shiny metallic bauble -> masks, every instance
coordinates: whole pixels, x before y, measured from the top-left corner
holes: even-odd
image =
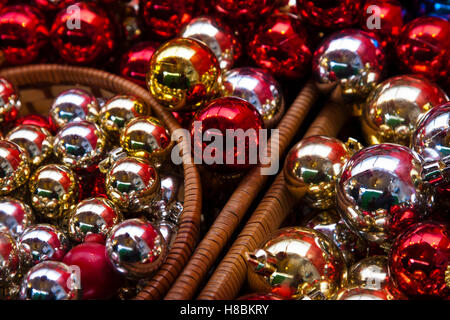
[[[372,256],[361,260],[350,267],[348,277],[348,282],[349,286],[353,286],[363,288],[379,290],[379,289],[383,289],[391,285],[390,280],[388,272],[388,260],[387,256]]]
[[[449,100],[444,91],[437,85],[423,78],[409,75],[402,75],[388,79],[377,86],[375,90],[371,93],[363,107],[362,126],[367,141],[371,144],[377,144],[385,142],[391,142],[409,146],[411,141],[411,137],[416,128],[417,123],[424,115],[429,110]]]
[[[0,286],[5,286],[11,283],[14,279],[19,269],[20,257],[18,248],[16,242],[12,236],[8,232],[0,231]]]
[[[241,44],[231,28],[230,28],[218,19],[207,16],[201,16],[193,19],[181,30],[180,37],[187,38],[192,38],[203,42],[214,52],[219,62],[220,68],[223,70],[227,70],[231,68],[239,57],[241,53]]]
[[[0,195],[4,195],[9,193],[22,185],[27,181],[30,174],[30,164],[27,152],[16,144],[6,140],[0,140]]]
[[[406,147],[394,144],[380,144],[363,149],[352,156],[344,168],[337,187],[337,202],[340,213],[349,226],[367,240],[374,242],[387,248],[395,236],[412,224],[424,218],[429,210],[429,206],[433,203],[431,194],[422,191],[421,170],[421,158],[414,152]]]
[[[53,138],[51,134],[47,129],[33,125],[19,125],[13,129],[6,135],[5,139],[15,143],[27,151],[31,165],[36,166],[40,165],[43,161],[49,157],[52,152],[53,148]]]
[[[359,104],[363,101],[382,79],[385,67],[385,55],[380,43],[374,38],[367,33],[356,29],[347,29],[335,33],[328,37],[315,52],[313,60],[313,74],[316,80],[316,84],[321,91],[327,92],[331,91],[333,100],[353,107],[352,113],[359,115],[361,111]]]
[[[323,136],[312,136],[302,140],[293,147],[289,152],[286,159],[284,167],[284,174],[288,190],[298,198],[303,198],[310,207],[324,209],[329,208],[333,206],[335,202],[335,183],[341,172],[342,168],[351,155],[350,149],[342,142],[335,138]]]
[[[283,293],[290,292],[290,297],[300,297],[314,295],[327,299],[331,297],[342,285],[346,283],[347,269],[344,259],[336,245],[327,237],[320,232],[304,227],[287,227],[279,230],[270,237],[261,248],[251,254],[247,254],[247,259],[250,267],[257,273],[263,276],[272,287],[272,293]]]
[[[4,78],[0,77],[0,122],[7,122],[15,119],[22,105],[16,90],[13,85],[10,81]]]
[[[65,216],[76,203],[79,192],[79,185],[76,177],[72,170],[63,165],[55,164],[48,164],[37,169],[30,179],[29,184],[29,189],[31,196],[31,205],[37,212],[46,217],[56,219]]]
[[[34,218],[33,213],[30,207],[25,203],[16,199],[8,197],[2,197],[0,200],[0,230],[8,232],[16,239],[23,233],[23,231],[34,223]]]
[[[193,39],[183,38],[175,38],[161,46],[154,54],[151,59],[149,72],[147,75],[147,86],[155,99],[165,107],[173,111],[194,111],[204,106],[204,104],[216,94],[219,78],[221,73],[219,63],[214,53],[202,42]]]
[[[221,96],[235,96],[243,99],[254,105],[260,114],[264,122],[266,128],[272,128],[276,126],[284,113],[285,108],[283,91],[280,85],[270,73],[263,69],[251,67],[242,67],[233,69],[225,73],[222,78],[221,91]]]
[[[68,123],[74,121],[85,120],[95,122],[98,116],[99,105],[97,100],[94,95],[82,89],[70,89],[65,91],[64,91],[58,95],[52,105],[49,113],[51,121],[56,130],[59,129]]]
[[[336,296],[335,300],[407,300],[407,297],[397,291],[391,292],[381,289],[374,289],[355,287],[347,287],[349,288],[344,288],[339,291]]]
[[[23,266],[33,266],[43,261],[61,261],[69,249],[70,244],[68,239],[64,233],[54,226],[47,224],[37,224],[39,225],[32,226],[24,230],[24,231],[19,239],[19,249],[24,258],[23,259]]]
[[[102,130],[94,123],[86,121],[79,121],[75,122],[69,123],[61,128],[55,137],[54,148],[54,154],[63,164],[74,170],[88,170],[93,168],[101,160],[102,160],[106,152],[107,146],[106,136]]]
[[[122,211],[142,211],[149,207],[160,198],[160,177],[154,166],[146,160],[130,157],[126,157],[114,163],[107,174],[105,183],[108,196]]]
[[[162,264],[166,254],[167,246],[163,237],[159,231],[149,222],[139,219],[130,219],[122,222],[113,229],[106,243],[107,253],[113,265],[118,272],[131,279],[137,279],[150,276]]]
[[[169,132],[163,124],[156,118],[147,116],[145,117],[138,117],[133,119],[127,123],[121,133],[120,139],[120,143],[130,156],[152,160],[157,160],[161,161],[166,159],[169,155],[174,144],[171,140],[171,137]]]
[[[340,250],[348,266],[352,265],[353,263],[366,256],[368,252],[368,248],[367,243],[361,236],[349,229],[337,211],[330,209],[331,210],[321,211],[305,224],[305,226],[315,230],[321,232],[334,242],[334,243]]]
[[[147,104],[139,98],[131,95],[117,95],[107,101],[100,111],[99,116],[99,122],[101,127],[104,131],[113,141],[117,141],[119,139],[120,133],[127,123],[129,121],[139,116],[147,116],[151,114],[151,110]]]
[[[77,242],[83,242],[86,236],[90,234],[98,234],[106,238],[114,226],[123,221],[123,216],[115,205],[110,200],[103,198],[90,198],[84,200],[77,204],[77,205],[70,215],[69,224],[69,234],[72,239]]]
[[[22,282],[19,296],[21,300],[76,300],[81,299],[81,275],[76,272],[76,270],[61,262],[49,261],[45,261],[31,268],[25,276]]]

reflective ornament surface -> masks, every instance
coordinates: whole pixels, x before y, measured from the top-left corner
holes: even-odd
[[[147,41],[138,43],[131,47],[122,57],[120,68],[120,74],[124,77],[144,87],[146,86],[146,76],[149,71],[150,63],[151,59],[153,55],[160,45],[159,43]]]
[[[287,297],[301,297],[316,294],[319,299],[326,299],[331,297],[342,285],[346,283],[347,269],[344,259],[335,244],[321,233],[311,229],[302,227],[290,227],[277,230],[262,247],[251,254],[247,254],[247,259],[250,267],[257,273],[263,276],[272,287],[272,293]]]
[[[29,270],[22,281],[20,292],[20,300],[77,300],[81,298],[81,280],[78,274],[68,266],[62,262],[46,261],[35,266]]]
[[[34,266],[41,262],[50,260],[53,261],[61,261],[66,253],[69,249],[70,244],[67,238],[63,232],[54,226],[47,224],[37,224],[39,225],[32,226],[24,230],[19,240],[19,249],[24,258],[23,261],[24,266]]]
[[[30,125],[39,127],[44,129],[53,134],[54,132],[49,120],[49,118],[50,117],[39,114],[35,114],[31,113],[20,117],[18,118],[14,121],[14,125],[15,127],[23,125]]]
[[[69,123],[62,127],[55,137],[54,146],[54,154],[63,164],[74,170],[92,170],[105,155],[107,147],[106,137],[103,131],[94,123],[86,121],[78,121],[76,122]]]
[[[329,208],[335,204],[335,185],[343,167],[353,152],[342,142],[335,138],[323,136],[312,136],[301,140],[288,153],[284,166],[284,173],[288,190],[298,198],[304,199],[309,206],[316,208],[325,209]]]
[[[337,295],[335,300],[409,300],[405,296],[398,292],[396,292],[393,294],[385,290],[379,289],[372,289],[356,287],[352,287],[348,288],[344,288],[339,291]]]
[[[227,0],[212,0],[212,5],[218,14],[227,18],[231,20],[241,21],[256,20],[264,16],[267,16],[274,8],[277,3],[277,0],[235,0],[231,1]]]
[[[49,112],[51,122],[57,131],[65,125],[70,122],[84,120],[96,122],[98,115],[99,105],[97,99],[90,93],[82,89],[70,89],[60,93],[54,101]]]
[[[406,75],[402,75],[388,79],[381,83],[372,91],[363,107],[362,126],[367,141],[371,144],[377,144],[385,142],[392,142],[409,146],[411,141],[411,137],[416,128],[417,123],[424,115],[429,110],[449,100],[444,91],[437,85],[421,77]]]
[[[388,271],[388,260],[387,256],[373,256],[365,258],[359,261],[355,264],[351,266],[349,270],[348,281],[348,285],[362,288],[373,289],[377,290],[384,289],[391,285],[389,276]]]
[[[389,258],[389,272],[396,286],[405,294],[413,298],[433,298],[448,299],[450,296],[450,288],[448,279],[446,285],[446,272],[449,273],[450,257],[450,231],[448,225],[434,222],[427,221],[413,226],[409,229],[397,239],[392,247]]]
[[[18,248],[16,242],[12,236],[8,232],[0,231],[0,284],[2,287],[7,286],[14,280],[19,269],[19,261],[20,257]]]
[[[142,211],[151,206],[153,202],[157,201],[160,196],[160,177],[154,166],[146,160],[130,157],[126,157],[114,163],[107,174],[105,182],[108,196],[121,210],[128,211]]]
[[[315,52],[313,60],[313,75],[320,90],[326,92],[332,92],[332,99],[338,102],[352,106],[354,108],[353,112],[358,115],[360,114],[359,106],[355,108],[354,104],[361,103],[383,78],[385,66],[385,55],[381,45],[378,41],[367,33],[356,29],[346,29],[335,33],[327,37]]]
[[[35,6],[44,11],[51,12],[56,11],[54,10],[59,10],[63,9],[67,7],[72,3],[76,2],[76,0],[31,0],[31,1]]]
[[[147,85],[154,98],[165,107],[174,111],[193,111],[202,107],[210,98],[216,94],[218,81],[221,73],[219,63],[214,53],[204,44],[198,40],[183,38],[174,38],[163,45],[153,54],[150,64],[149,72],[147,75]]]
[[[11,82],[5,78],[0,77],[0,121],[1,123],[10,121],[15,120],[20,109],[22,104],[19,98],[16,90]]]
[[[38,9],[28,5],[22,4],[7,6],[0,11],[0,50],[3,54],[7,66],[28,64],[36,60],[40,53],[41,49],[45,46],[48,41],[49,32],[44,18],[41,14]]]
[[[47,218],[56,219],[66,216],[71,208],[75,205],[78,199],[79,187],[77,179],[74,173],[67,166],[56,164],[48,164],[37,169],[30,179],[29,184],[29,189],[31,196],[31,205],[39,213]]]
[[[257,109],[263,120],[266,128],[272,128],[276,126],[284,113],[285,107],[284,95],[280,85],[269,72],[263,69],[247,67],[233,69],[225,73],[222,78],[221,93],[222,96],[233,96],[241,98],[252,104]]]
[[[174,144],[171,140],[171,137],[169,132],[163,124],[156,118],[148,116],[147,117],[141,116],[143,117],[136,117],[127,123],[121,133],[120,140],[121,146],[127,151],[128,155],[149,160],[157,160],[162,161],[168,157]]]
[[[179,35],[184,38],[192,38],[204,42],[215,54],[219,62],[220,68],[223,70],[227,70],[231,68],[239,57],[241,53],[241,45],[239,40],[233,32],[233,30],[218,19],[207,16],[201,16],[195,18],[182,29]]]
[[[151,275],[162,264],[166,254],[166,243],[159,231],[150,223],[140,219],[130,219],[122,222],[113,229],[106,243],[107,253],[116,270],[127,278],[136,279],[147,277]]]
[[[420,175],[422,167],[420,157],[409,148],[393,144],[379,144],[361,150],[351,157],[344,168],[337,187],[337,203],[341,214],[349,226],[367,240],[388,248],[394,237],[412,224],[421,220],[426,216],[433,201],[432,195],[421,192],[422,183]]]
[[[67,62],[73,64],[89,64],[107,56],[112,52],[115,44],[115,33],[114,26],[112,22],[105,11],[95,4],[91,2],[77,2],[67,9],[61,10],[54,20],[51,30],[51,40],[53,45],[57,50],[60,56]]]
[[[115,205],[109,199],[101,198],[90,198],[84,200],[77,204],[77,205],[70,215],[69,224],[69,234],[72,239],[77,242],[83,242],[88,234],[100,234],[105,240],[112,228],[123,220],[123,216]]]
[[[15,143],[24,149],[28,153],[30,164],[36,167],[49,157],[52,152],[53,148],[53,138],[50,132],[44,128],[33,125],[20,125],[11,130],[6,136],[5,139]]]
[[[0,140],[0,195],[3,195],[7,194],[21,186],[27,181],[30,174],[30,165],[27,152],[16,144],[5,140]]]
[[[271,73],[276,77],[293,79],[305,76],[309,67],[312,55],[308,41],[308,33],[305,27],[301,24],[300,20],[288,14],[277,14],[270,17],[262,24],[258,28],[248,44],[249,55],[257,65]]]
[[[30,207],[25,203],[16,199],[9,197],[2,197],[0,200],[0,230],[2,231],[9,232],[15,239],[19,238],[23,231],[34,223],[34,217]]]

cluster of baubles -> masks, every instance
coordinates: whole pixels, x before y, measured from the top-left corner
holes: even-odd
[[[47,117],[40,115],[27,115],[14,119],[21,105],[18,94],[7,79],[2,78],[0,88],[4,112],[5,137],[0,142],[0,282],[3,299],[59,300],[64,299],[107,299],[118,295],[119,290],[127,285],[136,287],[137,281],[151,276],[163,263],[176,233],[178,221],[183,208],[182,179],[178,168],[168,161],[167,157],[173,145],[170,135],[164,124],[152,116],[150,107],[139,98],[129,95],[116,95],[99,104],[100,99],[84,89],[76,88],[61,92],[54,100]]]

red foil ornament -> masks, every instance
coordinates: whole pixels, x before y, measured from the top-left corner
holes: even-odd
[[[448,225],[442,224],[435,222],[423,222],[413,226],[396,240],[391,250],[389,258],[389,272],[394,282],[401,291],[411,297],[418,298],[438,298],[445,299],[450,297],[450,287],[446,286],[445,273],[449,270],[450,260],[450,231]]]
[[[51,31],[51,39],[54,46],[58,51],[60,55],[66,62],[76,64],[88,64],[93,62],[101,57],[103,59],[112,52],[114,45],[114,27],[107,15],[104,11],[97,6],[91,3],[77,2],[70,7],[59,12],[54,21]]]
[[[139,4],[140,6],[141,18],[144,25],[151,35],[163,40],[167,40],[176,36],[181,30],[183,26],[189,22],[194,16],[196,5],[195,0],[141,0]]]
[[[215,9],[217,13],[229,19],[238,21],[255,20],[259,19],[263,16],[270,14],[273,10],[276,4],[278,4],[278,0],[213,0],[212,5]]]
[[[216,99],[211,102],[203,109],[195,115],[191,128],[191,134],[194,147],[194,154],[196,161],[200,160],[210,169],[219,173],[228,174],[240,173],[253,167],[257,162],[260,139],[260,135],[259,130],[263,128],[263,122],[255,107],[246,101],[235,97],[226,97]],[[233,133],[226,130],[233,130],[237,137],[231,138],[234,146],[233,148],[227,148],[227,141]],[[240,129],[250,134],[246,137],[235,132]]]
[[[83,293],[82,300],[102,300],[111,298],[119,288],[123,279],[113,268],[106,254],[106,247],[102,244],[91,241],[76,246],[69,251],[65,256],[63,260],[64,263],[70,266],[77,266],[80,268],[81,282]]]
[[[121,61],[120,70],[120,74],[124,77],[146,88],[146,75],[149,71],[150,61],[154,53],[159,47],[159,43],[155,42],[142,42],[135,45],[126,52],[123,56]]]
[[[352,26],[359,21],[359,16],[362,4],[361,5],[362,0],[297,0],[297,6],[301,17],[311,24],[317,27],[338,29]]]
[[[48,37],[49,33],[44,19],[39,11],[35,7],[25,5],[6,6],[0,13],[0,51],[2,51],[6,60],[6,65],[20,65],[30,63],[36,60],[42,47],[48,42]]]
[[[306,29],[300,22],[300,20],[288,14],[278,14],[272,16],[263,24],[258,29],[255,35],[248,45],[249,55],[257,65],[267,70],[277,77],[284,78],[298,78],[303,76],[309,68],[309,64],[313,55],[308,45],[308,34]]]
[[[419,74],[423,75],[428,79],[436,81],[443,80],[447,81],[447,79],[450,75],[450,66],[449,62],[450,58],[450,22],[442,18],[422,16],[410,22],[403,27],[397,46],[397,56],[402,68],[407,72]]]

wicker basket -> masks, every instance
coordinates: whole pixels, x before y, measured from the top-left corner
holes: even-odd
[[[34,65],[0,70],[0,76],[5,77],[18,87],[23,104],[21,114],[34,113],[47,113],[52,102],[56,95],[68,88],[79,87],[89,90],[95,95],[107,98],[117,94],[133,94],[143,99],[152,109],[153,113],[165,123],[171,132],[180,127],[176,120],[157,103],[145,89],[127,80],[106,72],[89,68],[46,64],[48,65]],[[185,184],[184,210],[180,219],[178,232],[170,251],[164,263],[151,279],[146,287],[137,295],[136,299],[161,299],[173,283],[191,255],[198,241],[201,212],[201,189],[200,178],[195,165],[183,163]],[[191,154],[183,154],[182,157],[191,157]],[[180,144],[187,140],[181,139]]]

